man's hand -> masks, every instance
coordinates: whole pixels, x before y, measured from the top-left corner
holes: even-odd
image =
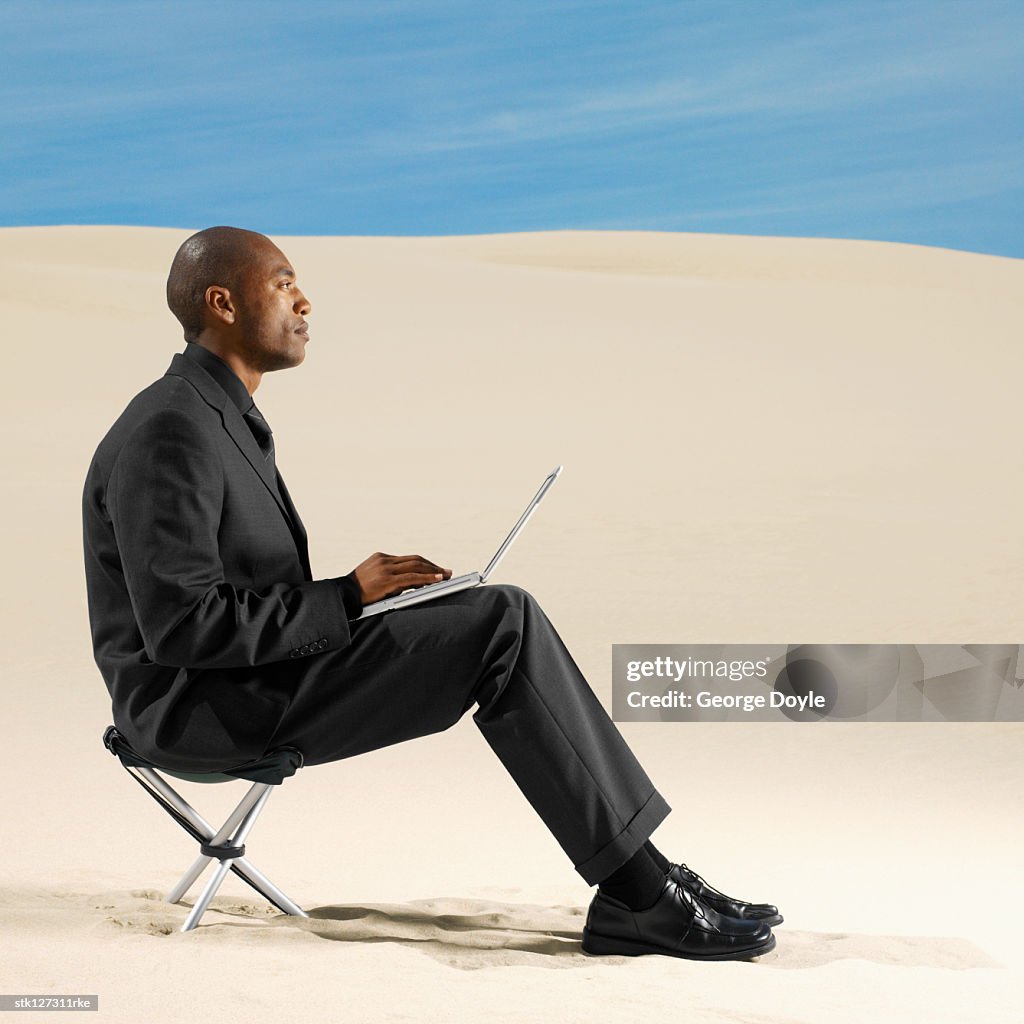
[[[360,588],[361,598],[364,605],[398,594],[407,589],[428,585],[451,577],[452,570],[442,568],[418,555],[395,556],[377,552],[358,565],[353,573]]]

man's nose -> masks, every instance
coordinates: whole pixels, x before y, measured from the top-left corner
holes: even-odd
[[[304,316],[308,315],[311,311],[311,305],[305,295],[299,290],[295,300],[294,308],[297,313]]]

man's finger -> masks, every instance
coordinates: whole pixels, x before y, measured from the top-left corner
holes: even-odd
[[[429,560],[425,559],[418,555],[411,555],[398,557],[391,564],[391,568],[396,572],[400,570],[411,571],[434,572],[444,572],[449,571]]]
[[[419,587],[439,582],[444,578],[442,573],[409,573],[394,577],[388,581],[388,585],[394,588],[405,589],[412,587]]]

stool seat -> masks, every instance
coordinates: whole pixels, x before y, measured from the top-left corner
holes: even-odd
[[[139,766],[153,768],[163,773],[186,781],[204,783],[226,782],[242,779],[279,786],[284,779],[292,776],[303,765],[303,754],[294,747],[283,746],[270,751],[258,760],[217,772],[202,772],[192,773],[166,768],[138,753],[118,731],[112,724],[103,733],[103,745],[119,758],[125,767]]]
[[[178,903],[210,862],[218,860],[218,867],[180,929],[184,932],[195,929],[229,869],[286,914],[304,917],[309,916],[252,865],[246,857],[245,840],[274,787],[293,775],[303,765],[303,754],[294,747],[283,746],[247,763],[217,772],[187,772],[165,768],[142,755],[111,725],[103,733],[103,743],[107,750],[117,757],[128,772],[199,845],[201,854],[166,898],[168,903]],[[216,830],[169,784],[164,775],[191,782],[212,783],[247,781],[252,783],[245,795],[220,828]]]

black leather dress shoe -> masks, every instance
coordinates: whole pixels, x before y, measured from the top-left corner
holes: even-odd
[[[757,921],[772,926],[781,924],[784,919],[773,904],[754,904],[731,898],[713,888],[700,876],[683,864],[674,864],[670,863],[668,877],[674,880],[693,895],[702,903],[724,916],[745,921]]]
[[[673,879],[666,877],[661,896],[651,908],[637,911],[598,890],[590,906],[582,940],[583,952],[592,955],[626,955],[660,954],[695,960],[729,960],[750,959],[774,949],[776,942],[769,926],[761,922],[737,920],[724,917],[704,906]]]

